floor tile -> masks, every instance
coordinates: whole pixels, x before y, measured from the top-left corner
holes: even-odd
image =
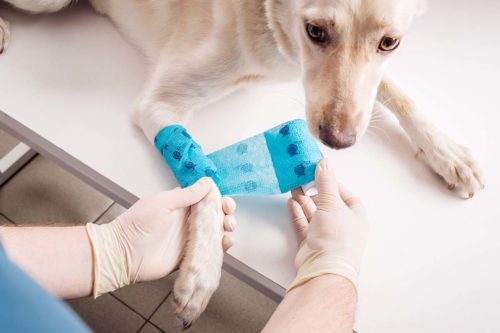
[[[0,190],[0,212],[17,224],[41,224],[64,223],[71,224],[93,222],[112,204],[112,200],[103,195],[64,170],[39,155],[34,159],[6,184]]]
[[[19,141],[11,136],[5,132],[1,130],[0,131],[0,158],[4,156],[7,153],[19,143]]]
[[[8,225],[12,226],[15,224],[13,224],[7,219],[2,215],[0,213],[0,226],[3,225]]]
[[[154,326],[150,323],[149,322],[138,332],[141,333],[162,333],[164,332],[160,330]]]
[[[176,274],[159,280],[145,283],[141,283],[123,288],[113,293],[114,295],[137,312],[146,318],[150,318],[171,291],[175,280]]]
[[[117,217],[127,210],[120,205],[116,203],[115,203],[94,223],[101,224],[102,224],[110,222]]]
[[[142,326],[145,322],[145,320],[116,299],[110,295],[104,295],[94,300],[95,299],[89,297],[68,301],[69,304],[86,323],[97,333],[136,333]]]
[[[277,304],[234,277],[227,273],[223,272],[221,281],[221,285],[211,300],[205,312],[192,326],[188,332],[195,333],[201,332],[206,333],[231,333],[235,332],[242,333],[251,333],[260,332],[276,308]],[[153,316],[150,321],[166,332],[181,332],[181,326],[173,314],[172,297],[171,294]]]

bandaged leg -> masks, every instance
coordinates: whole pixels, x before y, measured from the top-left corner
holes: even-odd
[[[313,181],[316,164],[322,159],[322,155],[304,120],[294,120],[275,127],[263,133],[237,143],[208,155],[204,154],[200,145],[196,143],[183,127],[178,125],[169,126],[161,130],[156,137],[155,145],[183,187],[191,185],[199,179],[206,176],[213,178],[223,195],[239,196],[248,195],[268,195],[284,193]]]

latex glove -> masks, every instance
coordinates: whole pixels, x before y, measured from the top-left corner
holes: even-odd
[[[361,201],[336,181],[331,162],[325,159],[320,162],[316,169],[316,182],[319,194],[312,197],[305,196],[300,188],[292,191],[292,197],[289,201],[289,211],[301,244],[295,261],[297,276],[287,291],[289,291],[316,277],[326,274],[334,274],[342,276],[350,281],[357,288],[361,260],[365,247],[369,229],[364,208]]]
[[[87,224],[87,231],[92,245],[94,258],[94,280],[93,295],[96,297],[133,283],[158,279],[169,274],[177,268],[182,258],[188,231],[187,219],[190,211],[190,206],[200,201],[211,191],[219,191],[211,178],[203,178],[191,186],[183,189],[177,188],[170,191],[158,193],[140,200],[120,216],[111,222],[103,225]],[[225,214],[224,223],[224,229],[231,232],[234,228],[235,222],[233,215],[236,205],[232,199],[225,197],[222,201],[222,208]],[[229,239],[225,237],[221,245],[227,250],[231,245]]]

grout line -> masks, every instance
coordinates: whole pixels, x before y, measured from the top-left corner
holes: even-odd
[[[92,223],[96,223],[99,219],[107,213],[115,203],[115,201],[112,201],[110,205],[93,221],[92,222]]]
[[[7,221],[15,225],[17,225],[15,222],[3,213],[0,212],[0,215],[4,217]]]
[[[157,329],[162,333],[166,333],[164,330],[159,327],[154,323],[150,321],[146,321],[145,325],[146,324],[148,323],[153,326]]]
[[[149,323],[160,331],[164,333],[165,331],[156,325],[154,322],[150,321],[151,319],[161,307],[167,300],[170,295],[172,294],[172,289],[164,298],[152,313],[147,320],[148,324]]]
[[[147,320],[146,320],[137,331],[136,333],[140,333],[141,330],[145,327],[148,322]]]
[[[124,305],[129,309],[138,315],[143,319],[146,321],[148,320],[147,318],[135,310],[129,305],[123,301],[115,295],[113,293],[109,293],[111,296]]]
[[[165,302],[172,293],[172,289],[164,298],[154,310],[147,320],[149,321],[153,316]]]
[[[171,293],[170,291],[167,295],[160,303],[155,309],[149,317],[150,318],[147,318],[138,312],[118,297],[112,293],[110,293],[111,296],[124,305],[129,309],[138,315],[143,319],[145,320],[145,323],[141,326],[137,332],[138,333],[144,327],[146,323],[149,323],[156,328],[161,332],[165,332],[162,329],[152,322],[149,321],[159,308],[166,300]]]
[[[159,304],[152,312],[152,313],[147,319],[145,324],[144,324],[145,326],[147,322],[159,330],[160,332],[165,333],[165,331],[156,325],[154,322],[150,321],[151,319],[154,315],[160,308],[165,302],[171,294],[172,293],[172,289],[164,298]],[[139,331],[144,327],[141,327],[141,328],[137,333],[141,332]]]

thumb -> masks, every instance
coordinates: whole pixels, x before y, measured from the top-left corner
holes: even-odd
[[[171,191],[171,208],[175,209],[187,207],[197,203],[203,199],[210,191],[215,185],[212,179],[208,177],[200,178],[196,183],[185,188],[178,188]]]
[[[315,174],[315,178],[316,184],[318,190],[317,207],[322,210],[327,211],[332,210],[332,207],[342,200],[339,193],[339,186],[334,173],[332,163],[327,159],[322,159],[318,164],[316,168]]]

